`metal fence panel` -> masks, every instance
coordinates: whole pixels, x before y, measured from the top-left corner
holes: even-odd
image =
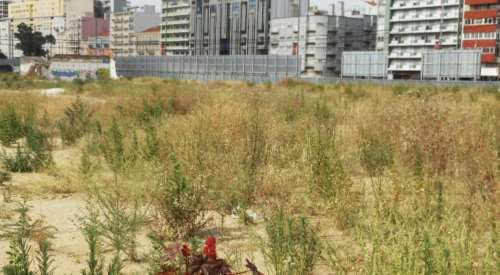
[[[237,79],[248,76],[270,76],[297,77],[300,73],[299,57],[295,56],[280,56],[275,55],[271,56],[173,56],[151,57],[116,57],[116,68],[119,76],[147,76],[164,77],[178,74],[205,75],[202,79],[219,79],[223,78],[232,79]]]
[[[481,50],[476,49],[468,50],[441,50],[437,51],[435,50],[422,52],[422,71],[421,73],[423,78],[433,78],[437,79],[450,78],[456,79],[463,78],[467,78],[476,79],[480,77],[481,69]]]
[[[388,52],[383,52],[365,51],[363,52],[342,52],[342,75],[348,77],[387,77]]]

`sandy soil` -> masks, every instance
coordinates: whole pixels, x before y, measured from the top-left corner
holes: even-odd
[[[53,157],[56,164],[56,170],[48,173],[32,173],[26,174],[14,173],[11,182],[4,186],[0,186],[0,223],[9,223],[8,217],[15,219],[15,210],[18,202],[23,201],[23,197],[28,196],[31,209],[30,214],[33,219],[41,219],[45,226],[53,227],[55,231],[52,239],[53,247],[52,252],[54,259],[55,275],[72,274],[79,274],[86,265],[88,248],[83,236],[76,222],[76,215],[80,214],[85,206],[85,195],[79,191],[78,177],[76,173],[79,162],[81,149],[76,147],[64,148],[60,147],[53,151]],[[255,234],[262,234],[263,230],[262,225],[244,226],[240,220],[227,215],[225,219],[224,232],[224,238],[220,239],[218,249],[219,255],[237,258],[241,261],[234,265],[243,268],[245,258],[249,258],[255,261],[260,268],[265,271],[264,258],[255,246],[251,245],[251,240]],[[144,230],[138,237],[139,245],[137,251],[140,259],[144,259],[146,254],[151,250],[150,243],[146,236],[148,232]],[[125,261],[125,268],[123,274],[144,274],[147,267],[147,262],[140,263]],[[0,268],[8,262],[7,252],[9,248],[9,239],[2,239],[0,243]],[[103,255],[109,260],[113,255],[112,249],[104,243],[103,250]],[[220,220],[216,218],[211,228],[217,229]],[[13,152],[13,148],[4,148],[0,147],[0,151]],[[5,196],[9,196],[10,202],[5,202]],[[37,248],[36,244],[32,243],[33,251]],[[7,190],[7,186],[12,190],[11,195]]]

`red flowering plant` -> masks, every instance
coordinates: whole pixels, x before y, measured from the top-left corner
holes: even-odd
[[[249,270],[235,274],[231,269],[232,268],[225,259],[217,259],[216,244],[217,241],[215,237],[209,237],[206,241],[203,253],[192,254],[190,248],[186,245],[175,244],[168,247],[164,252],[165,256],[162,262],[162,271],[155,275],[236,275],[250,273],[253,275],[264,275],[259,272],[255,265],[247,259],[247,266]]]

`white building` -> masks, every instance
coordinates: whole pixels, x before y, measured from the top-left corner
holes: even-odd
[[[366,15],[377,15],[378,13],[378,4],[374,1],[359,1],[360,3],[355,5],[353,8],[353,11],[355,11],[361,14]]]
[[[5,21],[0,21],[0,51],[4,54],[9,58],[18,57],[22,55],[22,51],[16,50],[15,47],[15,43],[17,43],[17,40],[14,40],[13,33],[14,33],[8,20],[3,20]]]
[[[388,52],[388,42],[385,41],[388,40],[389,34],[388,36],[388,31],[386,30],[386,26],[388,26],[388,22],[389,18],[387,17],[386,19],[386,0],[380,0],[378,4],[378,9],[377,7],[378,13],[377,35],[376,42],[376,51],[381,51]]]
[[[162,45],[165,47],[166,55],[170,56],[175,55],[189,55],[190,28],[191,6],[191,0],[163,0],[162,7],[162,16],[161,29]]]
[[[395,0],[391,1],[387,1],[386,10],[386,21],[385,28],[388,33],[388,38],[385,39],[389,53],[389,70],[395,78],[416,78],[420,74],[421,68],[421,52],[428,49],[457,49],[461,47],[460,42],[461,38],[460,19],[462,13],[461,6],[463,0],[456,0],[428,1],[420,0],[416,1],[402,0]]]
[[[300,8],[300,15],[306,15],[309,9],[310,0],[273,0],[271,3],[271,19],[280,18],[285,18],[298,16],[298,11]]]
[[[302,70],[303,74],[314,76],[314,75],[333,76],[340,75],[342,54],[343,51],[369,51],[375,49],[375,36],[371,34],[375,31],[376,25],[376,16],[360,16],[352,17],[344,16],[345,12],[342,5],[338,5],[336,11],[332,5],[329,12],[313,9],[309,16],[304,16],[300,17],[300,28],[298,17],[284,18],[280,18],[271,20],[271,28],[270,55],[293,55],[298,54],[302,59]]]
[[[135,34],[160,25],[161,18],[160,14],[155,12],[155,6],[149,5],[143,5],[145,6],[126,7],[124,12],[115,13],[111,14],[111,25],[110,29],[111,37],[111,45],[115,56],[132,56],[136,53],[135,44],[136,41]]]

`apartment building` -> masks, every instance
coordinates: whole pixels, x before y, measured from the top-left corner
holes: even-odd
[[[164,46],[167,56],[182,55],[189,55],[190,51],[189,44],[190,40],[191,24],[190,17],[191,19],[191,0],[163,0],[162,5],[161,37],[163,46]]]
[[[161,18],[160,14],[155,12],[155,6],[149,5],[142,6],[126,7],[124,12],[115,13],[111,14],[111,24],[110,28],[111,36],[111,46],[116,57],[117,56],[134,56],[136,52],[135,43],[136,41],[135,34],[160,25]]]
[[[136,56],[162,56],[162,45],[161,32],[161,28],[159,25],[158,27],[154,27],[142,32],[136,34]]]
[[[284,18],[279,18],[271,20],[271,26],[270,55],[297,55],[301,56],[302,62],[302,70],[303,74],[313,76],[317,75],[328,76],[338,76],[341,72],[342,51],[358,51],[375,50],[375,37],[373,34],[376,29],[376,16],[354,14],[344,11],[342,3],[337,3],[336,9],[332,4],[330,11],[321,11],[316,9],[312,9],[308,16]]]
[[[87,56],[88,55],[98,55],[110,56],[114,55],[110,47],[110,32],[108,31],[97,36],[93,36],[89,37],[88,42]]]
[[[461,48],[461,28],[462,0],[386,0],[386,22],[385,27],[388,32],[387,47],[389,54],[389,71],[393,74],[394,78],[417,78],[421,70],[421,51],[436,49],[444,50]],[[471,1],[477,2],[482,0],[464,0],[467,2]]]
[[[267,55],[269,51],[269,42],[270,14],[271,0],[205,0],[203,1],[196,1],[196,5],[192,6],[191,19],[192,26],[191,31],[191,36],[190,47],[192,55]]]
[[[374,1],[358,1],[361,3],[354,5],[354,6],[352,10],[357,13],[367,15],[378,15],[378,3]]]
[[[0,51],[4,54],[9,58],[12,58],[22,56],[22,51],[15,49],[15,43],[14,38],[14,34],[15,30],[13,30],[11,25],[9,21],[7,20],[3,20],[5,21],[0,21]]]
[[[11,1],[13,0],[0,0],[0,20],[3,20],[8,18],[8,5],[13,2]]]
[[[299,15],[299,8],[300,10],[300,15],[306,15],[309,9],[310,0],[272,0],[271,3],[271,19],[282,18],[295,17]]]
[[[498,1],[484,0],[465,0],[463,24],[463,39],[462,46],[464,49],[469,48],[479,48],[483,51],[481,63],[481,76],[484,78],[496,79],[500,76],[499,71],[499,25],[500,5]]]
[[[8,5],[9,22],[13,31],[17,32],[17,25],[24,23],[33,28],[34,31],[40,31],[44,36],[52,34],[55,37],[56,41],[60,41],[61,35],[66,29],[65,14],[65,0],[26,0],[22,2],[13,2]],[[49,55],[52,56],[59,53],[59,49],[58,45],[50,45],[52,44],[44,46],[46,50],[50,51]],[[14,45],[18,42],[13,41]]]
[[[386,15],[387,0],[379,0],[377,8],[378,14],[377,13],[378,20],[377,27],[376,50],[377,51],[381,51],[388,52],[389,37],[389,33],[387,30],[388,25],[389,27],[390,21],[390,17]]]
[[[84,54],[86,51],[83,45],[87,43],[90,36],[96,36],[100,33],[108,32],[110,28],[110,19],[108,14],[104,14],[104,18],[96,18],[92,12],[85,12],[79,17],[68,20],[67,37],[66,35],[67,43],[67,53],[72,54]]]
[[[130,6],[130,1],[128,0],[95,0],[95,6],[96,10],[95,13],[96,13],[98,17],[102,17],[104,14],[108,13],[108,14],[120,12],[124,12],[126,8]]]

